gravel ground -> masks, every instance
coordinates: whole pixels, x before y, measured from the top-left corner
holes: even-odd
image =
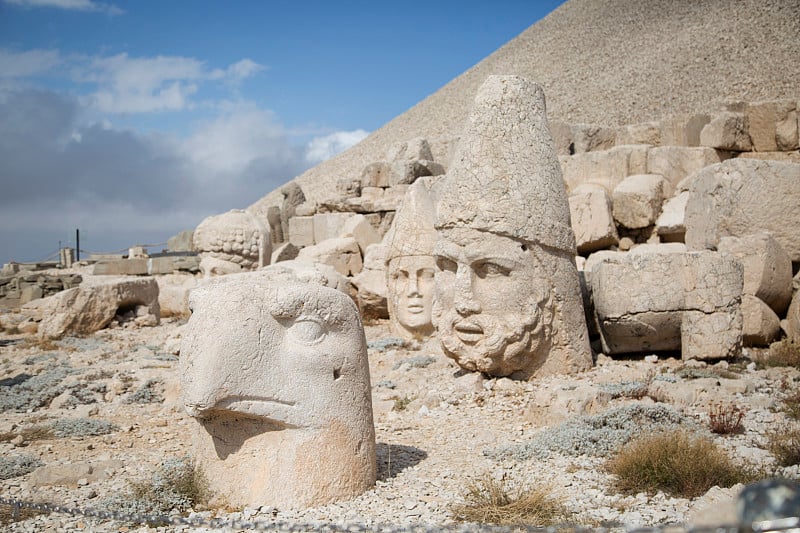
[[[435,343],[400,347],[392,344],[386,323],[367,326],[378,449],[379,480],[376,487],[356,499],[298,512],[267,508],[238,510],[226,509],[199,512],[193,516],[270,521],[382,524],[453,524],[450,507],[460,500],[468,483],[490,476],[516,486],[546,486],[565,503],[577,524],[613,527],[693,522],[700,518],[724,520],[727,515],[702,510],[733,499],[737,489],[715,489],[695,501],[658,494],[617,495],[603,466],[607,456],[602,446],[584,447],[585,441],[608,438],[601,431],[575,442],[575,422],[582,416],[608,416],[606,425],[618,426],[626,416],[608,415],[618,408],[630,413],[653,408],[674,410],[691,423],[706,426],[710,405],[722,402],[746,408],[744,434],[714,439],[736,458],[762,465],[772,465],[772,457],[764,450],[767,432],[785,420],[778,403],[780,388],[800,379],[800,373],[787,369],[757,370],[743,360],[735,380],[719,377],[726,364],[693,367],[691,379],[679,373],[683,363],[671,358],[613,360],[601,355],[595,369],[574,377],[550,377],[532,382],[490,379],[461,371],[440,353]],[[46,406],[3,409],[0,419],[0,434],[25,435],[25,429],[61,422],[60,427],[78,427],[75,419],[111,422],[115,426],[108,434],[0,440],[0,452],[4,458],[24,454],[46,465],[50,478],[37,471],[0,481],[2,497],[82,508],[101,507],[112,497],[126,497],[133,482],[146,481],[165,459],[181,457],[190,451],[189,430],[193,422],[180,408],[177,357],[172,355],[180,337],[181,323],[170,320],[155,328],[106,330],[82,339],[66,339],[52,346],[1,337],[0,362],[5,387],[28,376],[42,376],[57,365],[69,372],[57,374],[50,385],[29,392],[38,396],[55,387],[60,393]],[[152,528],[53,513],[6,525],[7,531],[178,531],[182,527]],[[625,392],[652,380],[664,402],[626,397]],[[546,444],[578,452],[527,453]],[[632,435],[641,432],[637,423],[622,429]],[[797,476],[796,468],[782,472]]]

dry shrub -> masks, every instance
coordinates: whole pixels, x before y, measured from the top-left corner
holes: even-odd
[[[740,434],[744,432],[743,420],[746,410],[733,405],[729,405],[725,406],[721,405],[713,405],[709,411],[709,427],[713,433],[724,435],[733,434]]]
[[[800,427],[794,426],[790,427],[779,428],[771,432],[767,435],[768,441],[768,449],[772,454],[781,466],[790,466],[800,464]]]
[[[754,468],[736,465],[724,451],[715,445],[710,439],[679,430],[655,434],[629,443],[607,465],[608,470],[617,477],[615,484],[616,489],[624,493],[655,492],[660,490],[671,496],[689,498],[700,496],[714,486],[729,487],[737,483],[747,483],[758,478]]]
[[[566,521],[569,517],[569,513],[560,501],[553,497],[547,488],[521,488],[511,493],[503,481],[498,481],[487,475],[482,479],[467,486],[462,503],[452,506],[451,511],[455,520],[467,522],[496,524],[501,525],[522,525],[547,526]]]
[[[800,342],[794,342],[787,338],[770,345],[768,354],[764,362],[766,366],[771,367],[786,366],[800,368]]]
[[[791,392],[782,399],[783,407],[782,411],[789,417],[795,420],[800,420],[800,390],[796,390]]]

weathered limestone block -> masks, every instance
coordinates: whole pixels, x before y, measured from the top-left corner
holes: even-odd
[[[212,279],[191,293],[192,314],[183,336],[180,360],[184,406],[194,420],[192,434],[194,457],[207,476],[218,501],[238,507],[272,506],[283,509],[301,509],[352,498],[373,487],[376,479],[375,441],[366,342],[357,309],[350,298],[336,290],[311,283],[294,283],[273,279],[274,274],[267,270]]]
[[[690,195],[688,191],[683,191],[662,204],[662,210],[655,223],[656,232],[663,241],[672,242],[684,242],[686,229],[685,224],[685,218],[686,206]]]
[[[644,144],[658,147],[661,143],[661,125],[657,122],[647,122],[645,123],[627,125],[618,129],[616,133],[616,144],[621,145],[625,145]]]
[[[387,150],[386,157],[386,161],[421,160],[434,161],[434,156],[432,152],[430,144],[426,138],[418,137],[413,139],[395,144]]]
[[[577,271],[575,266],[576,244],[570,223],[569,206],[559,164],[547,126],[543,89],[536,84],[518,76],[490,76],[478,91],[449,173],[435,185],[433,193],[437,200],[435,225],[438,235],[434,251],[436,265],[433,321],[445,354],[467,370],[522,379],[588,369],[592,363]]]
[[[185,230],[168,239],[167,246],[168,250],[172,252],[189,252],[193,251],[193,230]]]
[[[131,275],[148,275],[148,260],[143,258],[137,259],[129,259],[107,260],[99,261],[93,265],[92,275],[108,275],[112,276]]]
[[[303,213],[298,212],[306,201],[306,199],[301,187],[295,182],[290,182],[280,188],[280,192],[283,198],[280,208],[280,215],[283,239],[284,241],[288,239],[289,231],[289,220],[296,215],[302,215]]]
[[[564,179],[568,193],[583,183],[593,183],[601,185],[610,193],[624,178],[631,175],[647,173],[647,154],[650,147],[645,145],[632,145],[628,146],[616,146],[608,150],[559,157]]]
[[[362,190],[362,194],[364,193],[364,189],[373,187],[382,188],[388,187],[390,183],[390,178],[392,171],[391,163],[384,161],[372,163],[366,166],[362,172],[361,178]]]
[[[685,244],[673,242],[674,243],[651,243],[639,244],[632,247],[628,253],[630,255],[664,254],[669,253],[685,254],[687,251]]]
[[[381,241],[381,237],[377,231],[364,215],[359,214],[355,214],[346,219],[337,236],[342,237],[353,237],[358,244],[363,256],[367,247]]]
[[[572,131],[571,125],[567,123],[559,121],[550,121],[548,125],[554,144],[554,148],[559,156],[565,156],[572,155],[576,152],[573,144]]]
[[[155,325],[159,323],[160,311],[158,300],[159,291],[157,282],[152,278],[93,278],[87,277],[81,286],[59,292],[53,296],[36,301],[35,313],[41,318],[38,333],[42,338],[60,338],[66,335],[82,335],[89,334],[104,328],[119,314],[128,310],[136,310],[141,319],[136,322],[141,325]],[[144,307],[145,313],[137,310]]]
[[[752,150],[753,146],[750,138],[749,129],[749,120],[747,115],[743,113],[723,112],[711,120],[711,122],[704,127],[701,133],[700,140],[701,145],[717,149],[739,152]]]
[[[195,272],[199,272],[200,257],[197,255],[170,255],[166,256],[158,256],[147,259],[147,275],[157,275],[170,274],[177,271]]]
[[[764,230],[770,232],[795,263],[800,260],[800,164],[742,159],[733,159],[709,167],[694,175],[689,181],[690,196],[686,209],[686,243],[689,248],[695,250],[716,248],[721,238],[727,236],[743,236]]]
[[[792,300],[787,312],[785,324],[785,330],[788,338],[799,344],[800,342],[800,291],[795,292]]]
[[[314,243],[320,243],[325,240],[335,238],[342,236],[342,231],[347,221],[356,215],[352,213],[335,212],[331,213],[318,213],[313,215]]]
[[[337,198],[345,200],[352,198],[360,197],[362,187],[360,179],[343,178],[345,179],[337,180],[335,188]]]
[[[188,301],[189,294],[198,284],[198,279],[194,276],[190,274],[168,274],[157,276],[154,278],[158,286],[158,300],[161,317],[180,316],[188,316],[190,312]]]
[[[393,226],[388,233],[384,241],[387,249],[385,266],[388,308],[392,333],[407,339],[418,339],[432,335],[434,329],[431,316],[434,291],[434,274],[436,269],[433,250],[437,235],[434,226],[434,201],[430,189],[433,183],[429,180],[421,179],[409,187],[403,202],[395,217]]]
[[[790,151],[788,152],[743,152],[736,155],[737,158],[746,159],[771,160],[795,163],[800,163],[800,151]]]
[[[244,270],[254,270],[269,263],[271,252],[271,239],[268,227],[260,218],[245,210],[232,210],[222,214],[208,217],[202,221],[194,231],[193,240],[193,246],[202,258],[209,257],[238,265]]]
[[[644,228],[653,225],[661,211],[661,207],[664,200],[671,192],[671,186],[662,176],[653,174],[643,174],[626,177],[613,191],[613,219],[623,226],[631,229]]]
[[[289,238],[290,243],[299,248],[315,244],[314,235],[314,216],[296,216],[288,220]]]
[[[681,349],[683,359],[719,359],[737,356],[741,351],[742,321],[740,306],[743,277],[742,265],[731,256],[712,252],[629,254],[607,259],[593,267],[591,278],[592,292],[604,350],[608,354]]]
[[[386,277],[386,263],[387,247],[382,242],[367,247],[363,260],[363,270],[353,278],[353,283],[358,290],[357,301],[362,316],[366,319],[389,319],[389,313],[387,297],[388,293]]]
[[[607,248],[618,243],[618,236],[612,213],[612,206],[610,197],[602,186],[594,184],[585,184],[575,188],[569,196],[570,218],[572,228],[575,234],[577,249],[578,253],[584,254]]]
[[[680,189],[679,184],[683,179],[708,166],[722,161],[727,155],[711,148],[705,147],[698,147],[663,146],[650,149],[647,157],[646,172],[640,173],[658,174],[664,177],[676,191]]]
[[[209,256],[206,256],[201,258],[199,266],[200,273],[204,278],[228,275],[228,274],[239,273],[245,271],[239,264]]]
[[[783,314],[788,307],[792,296],[792,265],[790,257],[769,232],[762,232],[739,237],[723,237],[716,248],[720,251],[730,253],[744,266],[744,286],[743,293],[752,295],[757,297],[767,304],[776,314]]]
[[[362,173],[361,180],[362,189],[368,187],[378,187],[385,188],[400,185],[407,185],[412,183],[418,178],[423,176],[438,175],[444,173],[444,168],[441,164],[428,160],[410,160],[402,158],[394,161],[373,163],[367,166]]]
[[[746,111],[749,121],[749,129],[754,149],[759,152],[790,151],[799,148],[798,137],[798,117],[797,102],[790,100],[777,101],[754,103],[748,105]]]
[[[607,150],[615,146],[616,132],[614,129],[606,127],[588,124],[574,124],[572,127],[572,153],[576,154],[594,151]]]
[[[451,137],[438,137],[429,139],[429,143],[432,155],[432,160],[442,165],[445,170],[449,167],[457,145],[458,137]]]
[[[778,339],[781,330],[779,318],[771,308],[760,299],[749,294],[744,294],[742,297],[741,307],[743,318],[743,326],[742,337],[744,346],[758,346],[765,347]]]
[[[345,276],[354,276],[360,272],[363,264],[360,250],[357,241],[351,237],[338,238],[328,239],[312,246],[305,247],[299,251],[297,258],[298,260],[322,263],[332,266],[341,274]]]
[[[695,147],[700,145],[700,137],[702,130],[710,121],[711,117],[706,114],[686,114],[669,117],[664,119],[660,122],[661,133],[660,137],[662,146],[672,146]]]

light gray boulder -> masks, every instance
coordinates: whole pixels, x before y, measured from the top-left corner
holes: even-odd
[[[668,350],[681,350],[683,359],[720,359],[738,356],[741,350],[742,320],[740,306],[743,277],[742,265],[729,255],[710,252],[682,253],[622,254],[608,258],[593,267],[591,274],[592,293],[604,351],[610,354]]]
[[[771,308],[760,299],[749,294],[744,294],[742,297],[741,307],[743,318],[743,344],[746,346],[754,346],[767,347],[771,343],[777,340],[781,331],[779,318]]]
[[[612,206],[610,196],[602,186],[594,184],[584,184],[574,189],[568,199],[569,203],[571,224],[575,235],[578,253],[589,253],[607,248],[618,243],[618,236],[612,213]]]
[[[332,266],[341,274],[345,276],[353,276],[359,273],[362,269],[363,264],[360,249],[357,241],[352,237],[341,237],[328,239],[314,245],[306,247],[300,250],[296,259],[303,261],[323,263]]]
[[[717,247],[719,251],[729,253],[742,263],[744,270],[744,286],[743,293],[755,296],[762,300],[777,314],[783,314],[788,307],[792,296],[792,265],[790,257],[777,241],[767,232],[761,232],[740,237],[722,237]]]
[[[746,159],[733,159],[707,167],[691,177],[687,184],[690,194],[686,209],[686,243],[690,250],[716,249],[721,238],[728,236],[743,236],[764,230],[770,232],[794,262],[800,261],[800,180],[800,164]]]
[[[743,113],[728,112],[724,112],[713,118],[703,129],[700,136],[700,142],[702,146],[729,151],[741,152],[753,150],[749,132],[749,120],[747,115]]]
[[[159,294],[158,285],[154,278],[128,278],[86,277],[80,286],[57,293],[53,296],[35,301],[22,307],[25,314],[41,320],[38,329],[39,336],[46,338],[60,338],[66,335],[85,335],[107,327],[117,315],[130,311],[135,313],[135,324],[143,326],[153,326],[158,324],[160,319]]]
[[[627,177],[615,188],[612,194],[614,220],[626,228],[635,229],[644,228],[654,224],[661,211],[663,200],[671,194],[672,187],[662,176],[655,174],[641,174]]]

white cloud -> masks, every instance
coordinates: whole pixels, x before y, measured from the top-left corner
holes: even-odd
[[[350,131],[340,131],[324,136],[314,138],[307,144],[305,158],[308,163],[314,165],[326,160],[348,149],[359,142],[367,136],[368,132],[361,129]]]
[[[136,113],[166,111],[176,111],[193,108],[193,103],[190,97],[198,92],[203,83],[211,80],[227,82],[235,84],[263,69],[262,65],[248,59],[243,59],[224,69],[209,70],[203,62],[193,58],[177,56],[162,56],[133,58],[124,53],[113,56],[93,59],[89,64],[75,70],[77,80],[99,84],[99,89],[88,97],[87,102],[102,112],[117,113]]]
[[[34,76],[44,73],[58,65],[60,61],[60,53],[56,50],[41,50],[37,49],[21,52],[17,52],[6,49],[0,49],[0,78],[21,78]]]
[[[112,15],[119,15],[125,12],[116,6],[90,0],[3,0],[8,4],[12,4],[27,7],[37,7],[54,8],[90,12],[103,12]]]

